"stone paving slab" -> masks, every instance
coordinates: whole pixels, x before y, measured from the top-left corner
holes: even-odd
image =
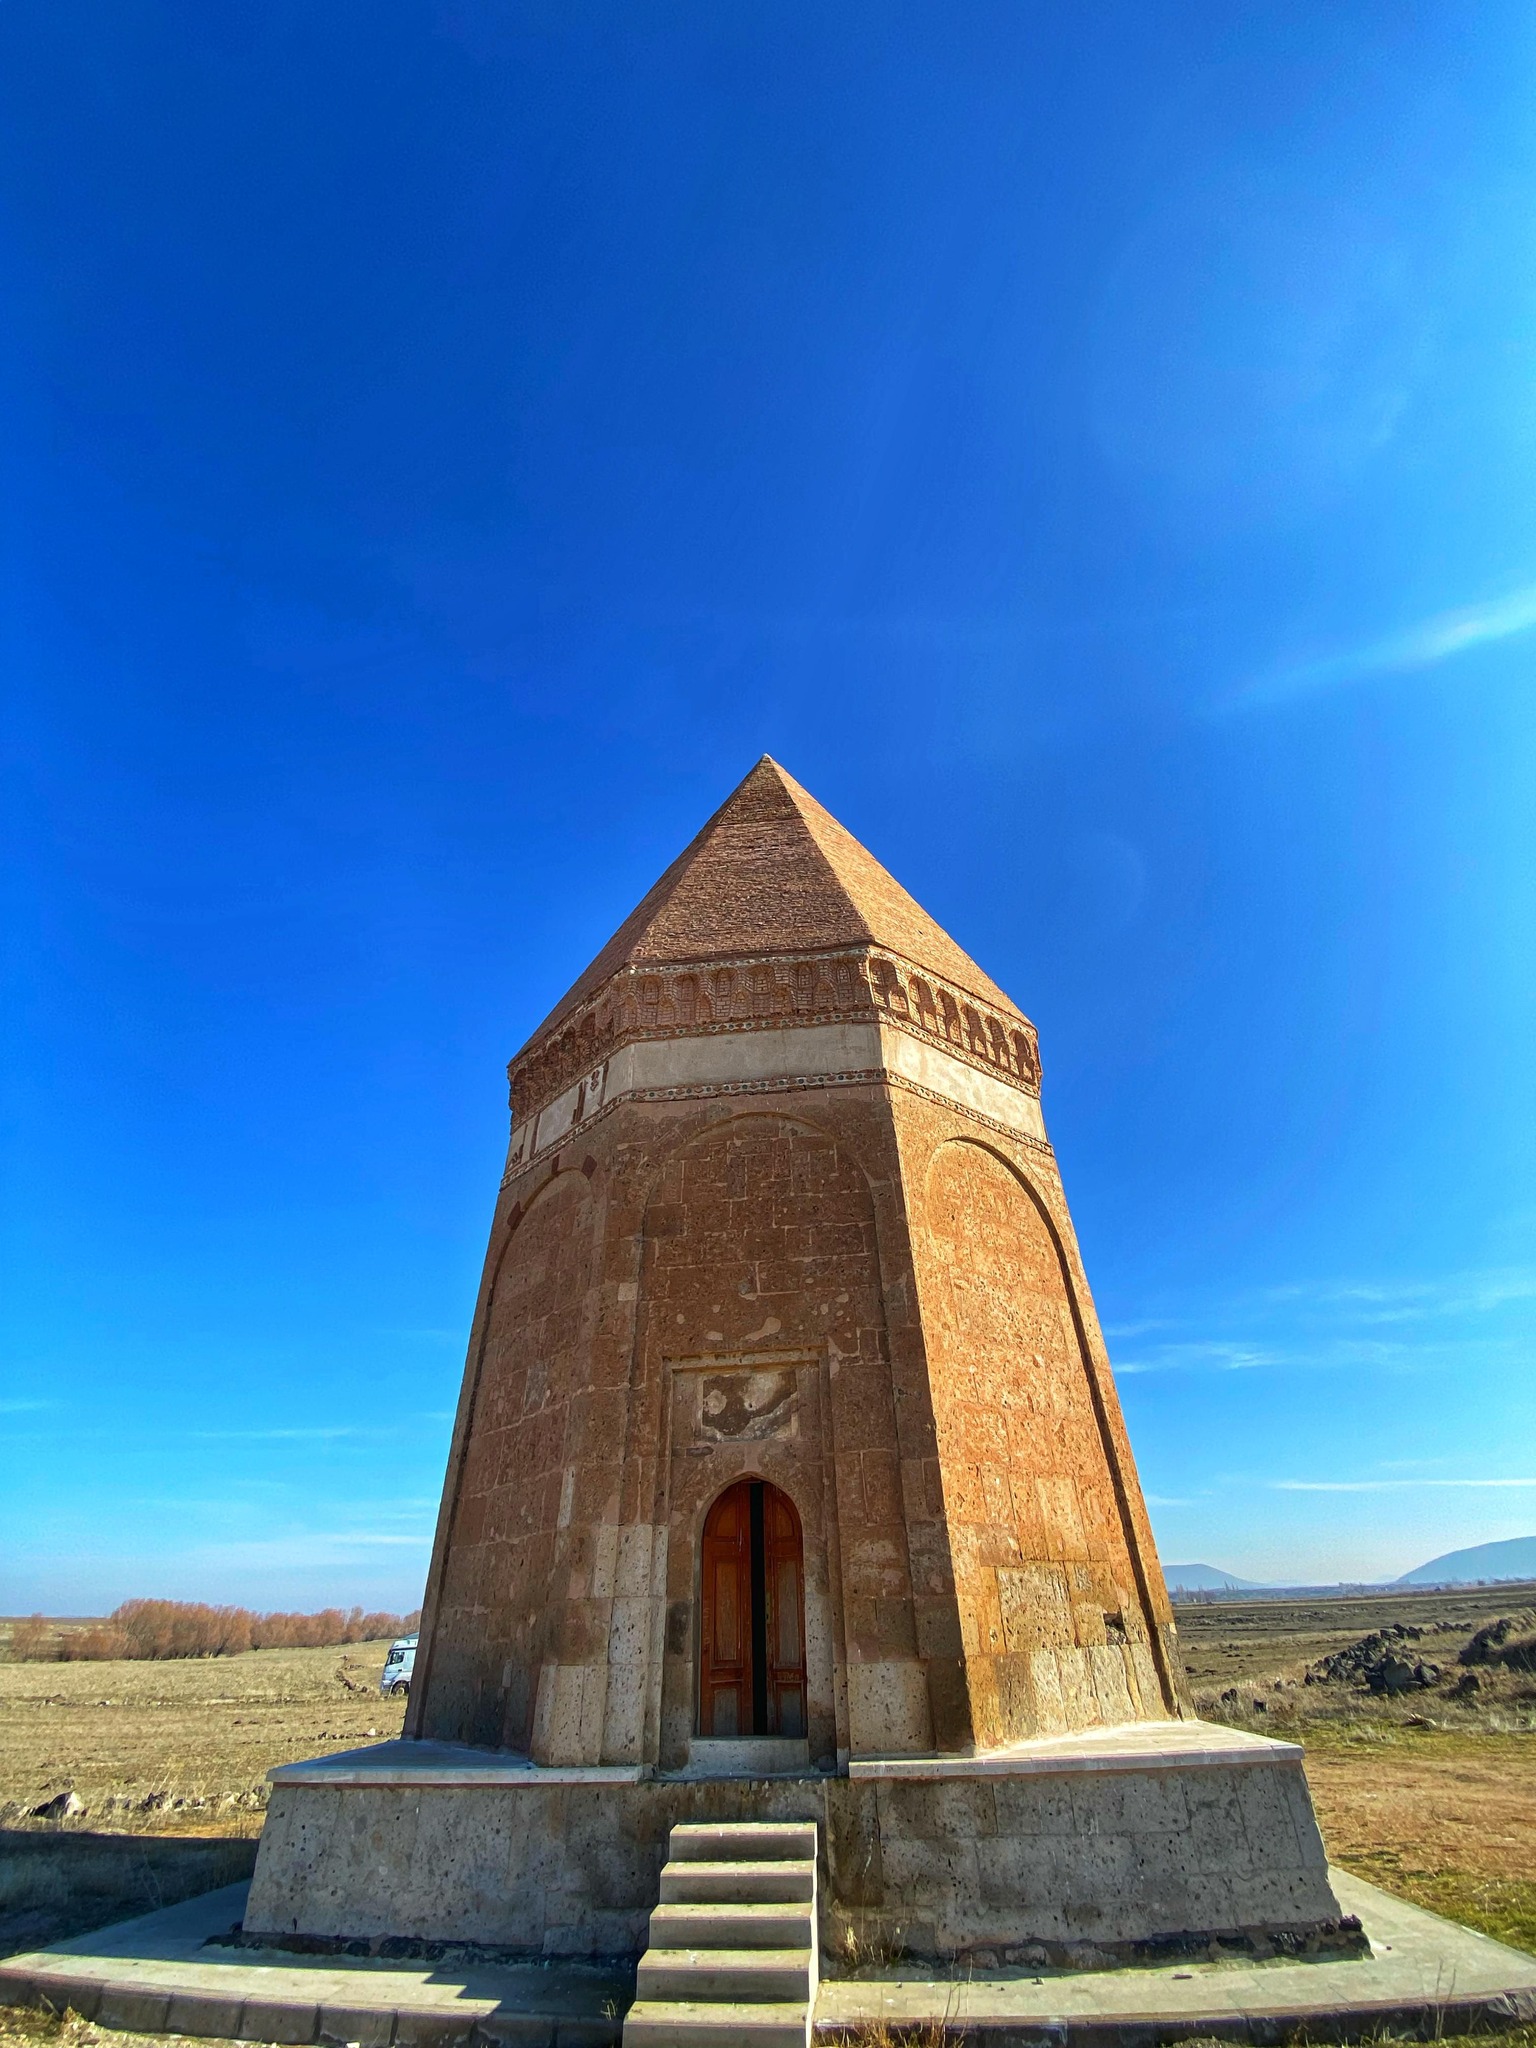
[[[1018,1742],[1007,1747],[968,1756],[923,1756],[851,1759],[848,1768],[851,1779],[918,1780],[1112,1771],[1183,1770],[1205,1766],[1271,1765],[1280,1760],[1299,1761],[1304,1752],[1298,1743],[1196,1719],[1115,1724]]]
[[[67,2006],[101,2026],[288,2044],[357,2043],[362,2048],[447,2048],[473,2040],[490,2048],[619,2048],[623,2012],[633,1996],[633,1970],[579,1964],[467,1966],[348,1956],[315,1956],[209,1945],[241,1920],[248,1886],[239,1883],[120,1925],[0,1962],[0,2003]]]
[[[1422,2038],[1505,2027],[1536,2019],[1536,1959],[1394,1898],[1336,1868],[1329,1873],[1344,1912],[1358,1914],[1372,1945],[1369,1958],[1241,1963],[1210,1962],[1034,1976],[1016,1970],[947,1983],[887,1976],[824,1982],[816,2010],[816,2040],[832,2044],[875,2020],[911,2030],[938,2020],[948,2036],[977,2048],[1137,2048],[1199,2035],[1259,2043],[1370,2039],[1387,2033]]]
[[[1427,2038],[1536,2020],[1536,1959],[1399,1901],[1337,1870],[1332,1878],[1345,1911],[1358,1913],[1373,1944],[1370,1958],[1310,1962],[1216,1963],[1040,1975],[1014,1971],[945,1982],[899,1976],[822,1982],[816,2010],[815,2038],[829,2048],[875,2020],[913,2029],[934,2021],[969,2048],[1153,2048],[1198,2034],[1254,2043],[1370,2039],[1386,2032]],[[240,1919],[246,1887],[235,1885],[146,1917],[0,1963],[0,2003],[67,2005],[103,2026],[292,2044],[353,2043],[366,2048],[617,2048],[634,1980],[623,1970],[584,1965],[461,1966],[208,1946]]]

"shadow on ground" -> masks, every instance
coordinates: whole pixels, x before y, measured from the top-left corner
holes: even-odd
[[[168,1837],[90,1832],[76,1829],[0,1829],[0,1957],[17,1954],[181,1901],[214,1888],[249,1878],[254,1866],[257,1841],[237,1838]]]

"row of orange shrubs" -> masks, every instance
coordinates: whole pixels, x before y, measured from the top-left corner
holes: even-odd
[[[257,1613],[244,1608],[164,1600],[138,1599],[124,1602],[105,1620],[61,1628],[38,1614],[12,1624],[8,1649],[10,1661],[145,1660],[231,1655],[255,1649],[329,1647],[394,1638],[412,1631],[419,1623],[419,1610],[409,1615],[328,1608],[316,1613]]]

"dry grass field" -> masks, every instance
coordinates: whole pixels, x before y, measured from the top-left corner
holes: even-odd
[[[254,1651],[239,1656],[154,1662],[0,1663],[0,1824],[13,1826],[27,1808],[72,1791],[85,1803],[82,1823],[118,1831],[259,1834],[267,1771],[273,1764],[399,1734],[405,1705],[378,1693],[386,1643],[326,1649]]]
[[[1179,1633],[1198,1707],[1206,1716],[1303,1742],[1317,1811],[1331,1858],[1368,1881],[1536,1953],[1536,1673],[1482,1673],[1476,1695],[1454,1697],[1462,1672],[1456,1656],[1473,1630],[1496,1616],[1536,1606],[1536,1585],[1309,1601],[1217,1602],[1179,1606]],[[1404,1653],[1442,1666],[1441,1683],[1393,1698],[1373,1696],[1356,1686],[1305,1684],[1308,1666],[1394,1624],[1423,1630]]]
[[[1454,1698],[1457,1650],[1482,1621],[1536,1603],[1536,1587],[1354,1599],[1181,1605],[1178,1628],[1202,1713],[1305,1742],[1317,1809],[1333,1859],[1386,1888],[1536,1952],[1536,1673],[1484,1673],[1476,1695]],[[273,1764],[398,1734],[403,1706],[377,1694],[384,1643],[335,1650],[270,1650],[223,1658],[155,1663],[0,1664],[0,1954],[141,1911],[246,1874],[261,1825],[265,1773]],[[1411,1654],[1438,1662],[1445,1675],[1434,1687],[1380,1699],[1353,1685],[1303,1683],[1309,1665],[1394,1623],[1422,1629]],[[36,1818],[32,1809],[72,1791],[86,1811],[64,1822]]]
[[[168,1904],[250,1874],[266,1801],[265,1772],[277,1762],[343,1749],[400,1733],[404,1703],[378,1695],[386,1643],[335,1649],[257,1651],[234,1657],[154,1662],[0,1663],[0,1955]],[[64,1821],[37,1818],[32,1809],[73,1792],[85,1811]]]

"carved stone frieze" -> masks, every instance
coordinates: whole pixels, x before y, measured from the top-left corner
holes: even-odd
[[[1007,1013],[887,951],[865,947],[798,957],[766,956],[650,970],[626,965],[553,1033],[527,1046],[508,1066],[513,1124],[546,1105],[625,1042],[871,1019],[884,1019],[982,1069],[1038,1094],[1041,1073],[1037,1036],[1029,1021]]]

